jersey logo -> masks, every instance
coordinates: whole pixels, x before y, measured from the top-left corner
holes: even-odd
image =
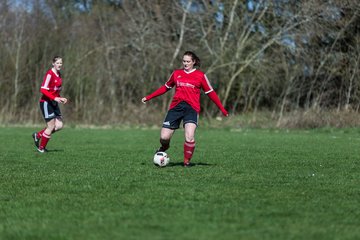
[[[179,82],[181,81],[177,82],[177,86],[180,87],[184,87],[195,88],[195,85],[189,83],[183,82]]]
[[[181,75],[178,75],[177,78],[181,78]]]

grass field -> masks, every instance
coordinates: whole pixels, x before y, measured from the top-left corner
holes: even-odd
[[[31,134],[36,128],[8,128],[2,127],[0,133],[0,239],[174,239],[216,240],[236,239],[360,239],[360,129],[292,131],[242,129],[237,131],[213,129],[199,129],[197,133],[197,144],[193,160],[194,166],[186,169],[181,166],[182,158],[183,132],[179,130],[175,135],[169,152],[171,163],[167,168],[157,168],[152,163],[152,157],[158,145],[159,129],[86,129],[66,128],[61,132],[55,134],[48,146],[50,152],[42,155],[36,152],[32,142]]]

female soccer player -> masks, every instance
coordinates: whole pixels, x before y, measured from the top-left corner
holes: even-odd
[[[55,56],[52,61],[52,68],[48,70],[43,80],[40,90],[42,94],[40,101],[40,108],[43,116],[46,122],[46,127],[38,132],[32,134],[36,148],[40,153],[44,153],[46,150],[46,146],[51,137],[51,134],[62,129],[63,125],[62,116],[60,110],[59,103],[63,104],[67,104],[67,99],[60,96],[60,92],[62,87],[62,80],[60,71],[63,63],[61,56]]]
[[[145,103],[153,98],[163,94],[175,86],[175,93],[164,121],[162,127],[160,135],[160,148],[156,151],[166,151],[170,146],[170,141],[175,130],[179,128],[181,120],[183,122],[183,126],[185,130],[184,155],[184,159],[183,163],[185,167],[190,166],[190,161],[193,155],[195,148],[195,133],[198,123],[198,115],[200,111],[200,91],[203,90],[207,95],[217,106],[220,109],[224,116],[228,116],[228,112],[224,108],[220,101],[219,97],[213,89],[205,74],[194,67],[200,67],[200,60],[191,50],[184,53],[182,62],[183,66],[183,69],[174,70],[167,82],[153,93],[147,96],[142,98],[142,102]]]

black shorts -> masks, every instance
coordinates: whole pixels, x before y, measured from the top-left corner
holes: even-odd
[[[197,125],[198,125],[198,113],[187,103],[183,101],[184,102],[181,102],[173,108],[169,110],[166,116],[162,126],[164,128],[174,129],[178,129],[180,125],[181,121],[183,121],[183,126],[187,123],[193,123]]]
[[[55,118],[61,118],[62,115],[61,114],[60,108],[58,102],[54,101],[43,101],[45,102],[40,102],[40,108],[43,116],[46,122],[47,122]]]

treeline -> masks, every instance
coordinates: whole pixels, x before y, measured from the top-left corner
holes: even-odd
[[[51,67],[51,60],[54,55],[63,56],[63,95],[69,98],[70,103],[62,109],[67,120],[75,123],[98,124],[128,123],[137,124],[158,123],[173,96],[170,92],[146,105],[141,104],[141,98],[164,84],[173,69],[181,66],[182,53],[187,50],[194,50],[202,60],[202,67],[228,110],[233,114],[266,110],[272,111],[279,120],[287,112],[298,110],[347,110],[358,112],[360,105],[360,81],[359,77],[360,47],[360,8],[358,0],[336,1],[242,1],[238,0],[220,1],[138,0],[126,1],[27,0],[24,5],[15,5],[15,1],[5,0],[0,3],[0,123],[15,123],[19,122],[40,123],[41,117],[38,107],[39,88],[46,70]],[[215,116],[218,112],[215,105],[203,96],[203,116]]]

